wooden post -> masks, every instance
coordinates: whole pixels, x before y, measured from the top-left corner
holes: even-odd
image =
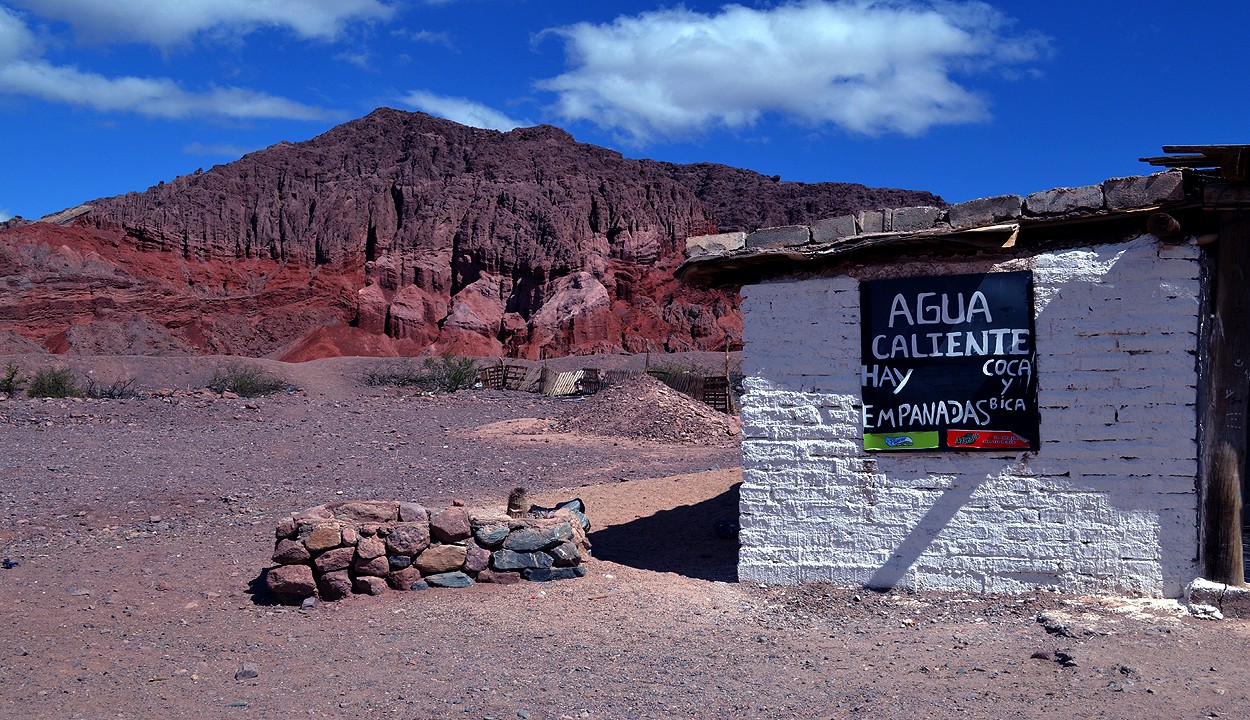
[[[1225,444],[1215,450],[1211,471],[1212,475],[1208,479],[1205,500],[1206,529],[1204,550],[1208,568],[1207,575],[1209,579],[1232,585],[1245,585],[1244,573],[1241,518],[1242,504],[1240,463],[1232,448]]]
[[[1220,223],[1219,239],[1215,246],[1214,291],[1208,344],[1204,410],[1201,430],[1202,446],[1201,468],[1202,514],[1201,528],[1202,568],[1208,580],[1227,583],[1244,583],[1242,568],[1240,487],[1245,478],[1248,420],[1250,408],[1250,286],[1247,275],[1250,270],[1250,221],[1238,211],[1224,213]]]

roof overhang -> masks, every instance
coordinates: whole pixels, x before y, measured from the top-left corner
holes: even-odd
[[[1022,218],[1015,222],[967,228],[937,228],[916,232],[863,234],[828,243],[776,248],[746,249],[729,253],[688,260],[675,271],[679,278],[692,284],[704,286],[738,286],[788,274],[826,272],[842,264],[896,261],[902,257],[1000,254],[1006,256],[1017,256],[1060,247],[1118,242],[1150,232],[1153,218],[1162,213],[1168,218],[1183,220],[1165,239],[1178,242],[1210,230],[1210,222],[1200,216],[1207,204],[1198,200],[1077,216],[1050,218]],[[1247,194],[1250,200],[1250,189],[1239,185]]]

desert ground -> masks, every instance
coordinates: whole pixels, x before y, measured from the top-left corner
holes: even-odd
[[[1193,618],[1173,601],[1055,595],[988,596],[825,587],[768,587],[736,579],[736,541],[715,532],[717,523],[735,518],[740,469],[736,437],[695,419],[683,438],[654,442],[636,416],[595,396],[574,400],[484,389],[428,396],[408,389],[366,387],[359,378],[374,360],[340,359],[298,364],[263,363],[301,388],[256,400],[187,392],[204,385],[221,358],[0,358],[31,369],[59,362],[105,382],[126,376],[154,394],[127,400],[40,400],[16,396],[0,401],[0,718],[552,718],[1242,718],[1250,707],[1249,623]],[[303,608],[271,603],[259,580],[270,563],[275,520],[292,511],[338,499],[413,499],[435,509],[460,499],[470,506],[502,508],[508,491],[521,484],[539,504],[579,497],[587,504],[594,553],[585,579],[362,596]]]

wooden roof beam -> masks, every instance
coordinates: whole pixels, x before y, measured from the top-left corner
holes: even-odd
[[[1173,145],[1163,146],[1163,151],[1174,155],[1155,157],[1144,157],[1139,160],[1155,166],[1178,168],[1218,170],[1222,178],[1227,180],[1244,181],[1250,178],[1250,145]]]

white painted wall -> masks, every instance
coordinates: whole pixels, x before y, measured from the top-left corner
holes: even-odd
[[[746,390],[742,411],[745,428],[739,572],[743,579],[776,583],[822,582],[1011,593],[1040,588],[1077,592],[1180,596],[1183,585],[1197,576],[1196,406],[1199,269],[1197,248],[1163,244],[1148,235],[1126,243],[1050,253],[997,264],[984,260],[861,268],[847,276],[773,281],[743,288]],[[1040,414],[1042,445],[1039,453],[864,453],[861,436],[859,279],[1028,269],[1034,270]]]

